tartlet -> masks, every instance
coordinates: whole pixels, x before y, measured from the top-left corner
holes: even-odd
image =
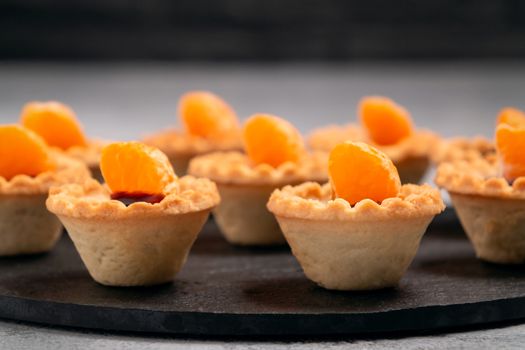
[[[470,161],[497,154],[494,142],[482,136],[476,136],[471,138],[458,137],[442,140],[436,144],[432,153],[431,159],[434,164],[439,164],[445,162],[450,162],[462,160]]]
[[[239,245],[265,245],[284,244],[285,240],[276,220],[265,206],[273,190],[291,184],[297,184],[307,181],[316,181],[325,182],[327,178],[326,169],[326,153],[320,152],[305,155],[298,163],[286,162],[276,167],[265,164],[253,165],[247,155],[239,152],[220,152],[194,158],[190,164],[189,173],[195,176],[208,177],[216,183],[221,197],[221,203],[212,211],[217,224],[227,240],[231,243]]]
[[[211,139],[192,135],[176,129],[168,129],[146,137],[143,140],[144,143],[160,149],[167,155],[177,174],[187,174],[189,164],[192,158],[217,151],[224,151],[239,150],[243,147],[240,138],[240,133],[236,131],[227,134],[223,134],[223,138]]]
[[[89,138],[85,136],[81,125],[77,119],[76,115],[72,108],[62,103],[54,101],[42,102],[28,102],[23,108],[21,113],[20,120],[22,125],[40,135],[46,142],[50,146],[62,151],[67,155],[79,160],[86,164],[94,178],[101,180],[102,178],[99,166],[100,154],[103,146],[110,142]]]
[[[178,113],[181,120],[182,130],[173,128],[157,132],[144,138],[143,142],[159,149],[167,155],[177,174],[181,175],[186,174],[190,160],[196,156],[218,151],[242,150],[241,135],[237,117],[233,109],[219,97],[209,92],[201,91],[193,91],[182,96],[179,102]]]
[[[506,108],[499,114],[494,143],[495,151],[489,148],[487,152],[473,152],[471,157],[455,158],[438,166],[435,181],[437,185],[447,190],[464,229],[474,247],[477,256],[481,259],[491,262],[505,264],[525,263],[525,192],[525,115],[521,111]]]
[[[516,178],[511,185],[501,174],[500,160],[494,155],[468,160],[461,160],[443,163],[438,167],[435,179],[437,185],[447,190],[463,227],[474,247],[476,254],[479,258],[490,262],[506,264],[516,264],[525,262],[525,188],[525,177]]]
[[[93,178],[101,182],[103,179],[99,165],[100,160],[101,152],[104,146],[110,143],[110,141],[92,138],[87,140],[86,146],[74,146],[62,151],[67,155],[84,163],[90,171]]]
[[[285,240],[274,217],[266,208],[266,204],[273,190],[289,184],[296,184],[306,181],[326,181],[327,177],[326,166],[328,157],[324,152],[312,153],[305,152],[302,139],[298,131],[288,122],[272,115],[258,114],[248,119],[243,130],[246,154],[239,152],[219,152],[194,158],[190,164],[189,173],[196,176],[206,176],[217,184],[221,197],[221,204],[213,210],[214,217],[221,231],[229,242],[238,245],[263,245],[284,244]]]
[[[64,155],[60,152],[46,151],[53,163],[53,168],[33,175],[21,173],[7,178],[0,175],[0,256],[9,256],[13,255],[43,253],[52,249],[62,233],[62,226],[56,216],[51,213],[46,209],[45,202],[51,186],[67,183],[82,182],[89,178],[89,172],[83,163]],[[18,162],[24,162],[23,154],[19,154]],[[23,128],[16,126],[11,126],[21,131]],[[46,147],[42,139],[40,147]],[[37,134],[31,137],[38,138]]]
[[[206,179],[198,179],[188,176],[176,179],[167,159],[161,152],[137,143],[122,143],[108,145],[103,152],[102,169],[107,185],[103,185],[93,180],[81,185],[75,184],[56,187],[51,190],[47,203],[48,209],[57,215],[66,228],[79,254],[93,279],[101,284],[113,286],[146,286],[172,281],[185,263],[190,249],[207,218],[211,209],[218,204],[220,200],[215,184]],[[140,175],[133,175],[132,168],[134,164],[144,162],[144,157],[157,158],[139,165],[144,172]],[[148,193],[148,186],[158,186],[158,181],[164,181],[162,193]],[[130,189],[127,194],[107,187],[119,188],[126,185]],[[109,152],[113,153],[112,159],[104,163],[104,155]],[[120,160],[118,164],[113,164],[113,160]]]
[[[402,183],[418,183],[423,177],[429,167],[431,154],[439,139],[437,135],[429,130],[412,128],[409,114],[406,110],[389,99],[381,97],[367,97],[362,100],[358,111],[362,124],[332,125],[314,130],[308,137],[307,141],[310,149],[329,152],[338,144],[347,140],[367,143],[383,151],[394,163],[398,170]],[[402,127],[410,129],[403,134],[391,139],[387,137],[384,141],[380,137],[376,136],[376,132],[371,132],[371,128],[378,130],[382,133],[388,135],[391,131],[391,127],[378,123],[368,126],[363,121],[363,104],[370,103],[388,106],[385,118],[391,113],[395,116],[402,115],[399,122],[393,122],[408,125]]]
[[[353,200],[339,197],[333,184],[345,177],[331,177],[331,182],[324,185],[310,182],[295,186],[288,186],[273,192],[268,203],[269,210],[274,213],[288,243],[307,277],[324,288],[338,290],[361,290],[378,289],[397,285],[417,252],[421,238],[433,217],[445,208],[438,191],[426,184],[421,186],[410,184],[401,186],[397,173],[393,165],[386,175],[380,175],[382,179],[391,183],[394,187],[381,184],[374,185],[375,179],[369,181],[361,176],[374,177],[379,167],[372,164],[373,168],[364,164],[356,166],[357,172],[349,187],[359,181],[353,182],[360,176],[364,185],[355,187],[359,197],[354,197]],[[384,197],[377,197],[378,193],[373,196],[375,200],[367,198],[361,199],[365,190],[359,187],[365,187],[372,192],[380,186]],[[369,153],[371,151],[365,144],[348,142],[341,146],[360,147]],[[381,163],[386,158],[383,153]],[[339,167],[347,167],[345,163]],[[369,170],[374,172],[367,174]]]

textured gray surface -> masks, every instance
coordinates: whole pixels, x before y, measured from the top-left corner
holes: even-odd
[[[198,66],[137,64],[117,65],[38,65],[0,64],[0,123],[16,122],[22,104],[29,100],[59,99],[74,107],[90,135],[107,138],[130,139],[176,122],[175,111],[178,96],[184,91],[197,88],[216,91],[230,101],[243,118],[254,112],[269,112],[288,118],[304,131],[328,123],[343,123],[355,118],[355,104],[363,94],[383,94],[393,97],[410,109],[418,125],[431,128],[447,136],[484,134],[490,137],[496,112],[504,105],[525,106],[523,83],[525,79],[525,64],[504,62],[483,63],[464,62],[458,63],[421,64],[299,65],[266,65],[262,66],[230,65]],[[179,340],[152,337],[144,338],[82,332],[0,322],[0,348],[106,349],[118,347],[132,349],[183,347],[188,348],[230,349],[237,348],[272,349],[307,345],[311,348],[397,348],[401,349],[466,348],[521,348],[525,338],[525,325],[450,334],[387,340],[311,343],[274,343]]]
[[[55,350],[76,349],[86,350],[93,349],[127,349],[131,350],[140,349],[208,349],[212,350],[241,349],[266,349],[270,350],[299,348],[304,349],[500,349],[522,349],[525,341],[525,325],[510,326],[501,328],[438,335],[420,336],[395,339],[355,340],[333,341],[334,340],[300,342],[294,341],[286,342],[223,340],[188,340],[172,338],[146,337],[85,332],[52,328],[0,321],[0,349],[51,349]]]

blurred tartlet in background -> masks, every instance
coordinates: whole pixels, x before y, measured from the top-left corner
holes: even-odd
[[[496,156],[496,145],[494,141],[483,136],[477,136],[473,137],[456,137],[448,139],[444,139],[436,146],[432,156],[432,161],[436,164],[447,162],[462,160],[471,161],[481,158]],[[496,122],[497,125],[502,124],[507,124],[517,126],[525,119],[525,113],[517,108],[511,107],[507,107],[500,110]]]
[[[246,154],[241,152],[217,152],[197,157],[190,162],[189,174],[200,177],[208,177],[216,183],[221,197],[221,202],[213,211],[214,218],[225,237],[230,243],[241,245],[267,245],[284,244],[285,240],[274,216],[268,211],[266,204],[273,190],[288,185],[311,181],[326,182],[328,178],[326,168],[328,159],[326,152],[307,152],[301,135],[295,127],[285,120],[268,114],[256,114],[247,120],[243,129],[243,137]]]
[[[155,133],[144,138],[143,143],[159,148],[167,155],[177,174],[182,175],[186,174],[189,162],[193,157],[217,151],[229,151],[242,149],[241,133],[238,118],[233,108],[217,95],[206,91],[192,91],[183,95],[180,99],[178,107],[178,113],[183,129],[169,129]]]
[[[41,136],[50,147],[54,147],[62,151],[67,155],[79,160],[86,164],[94,178],[102,180],[99,164],[101,151],[104,145],[109,142],[90,138],[84,134],[82,126],[78,120],[75,113],[72,108],[62,103],[54,101],[42,102],[33,101],[28,103],[23,107],[20,118],[21,124]]]
[[[443,162],[438,167],[435,180],[436,184],[448,191],[455,209],[466,233],[473,245],[477,255],[481,259],[495,263],[508,264],[519,264],[525,262],[525,200],[525,113],[515,110],[511,113],[501,113],[498,118],[495,134],[494,150],[487,153],[471,149],[467,156],[460,157],[462,148],[456,149],[456,157]]]
[[[32,131],[19,125],[0,125],[0,256],[41,253],[52,249],[62,233],[62,226],[56,216],[51,213],[46,209],[45,202],[49,191],[52,186],[69,183],[80,183],[89,179],[90,173],[83,163],[55,149],[50,148],[41,137]]]
[[[393,162],[398,170],[402,183],[418,183],[426,172],[430,164],[430,158],[433,150],[439,141],[439,137],[431,131],[415,128],[410,115],[407,110],[390,99],[384,97],[373,96],[364,98],[359,102],[358,113],[360,124],[336,125],[327,126],[313,131],[308,138],[308,144],[311,149],[330,152],[337,144],[346,141],[360,141],[372,145],[386,154]]]
[[[456,137],[443,140],[437,144],[432,153],[432,162],[437,165],[441,163],[462,160],[466,160],[468,161],[493,155],[495,155],[496,151],[494,142],[483,136],[476,136],[471,138],[463,137]]]

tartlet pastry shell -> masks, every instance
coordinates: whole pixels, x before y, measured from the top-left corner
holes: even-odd
[[[192,175],[209,177],[217,183],[221,198],[221,202],[213,211],[214,217],[221,231],[230,243],[241,245],[269,245],[284,244],[285,240],[274,216],[268,210],[266,205],[273,190],[289,184],[297,184],[309,180],[326,181],[327,155],[323,152],[312,154],[306,157],[297,164],[291,163],[286,163],[276,168],[264,164],[252,166],[245,155],[238,152],[227,152],[223,153],[215,153],[195,158],[191,163],[189,171]]]
[[[85,181],[89,176],[89,172],[84,164],[59,153],[53,153],[57,163],[57,170],[42,173],[34,177],[23,175],[18,175],[9,180],[0,177],[0,256],[41,253],[52,249],[61,235],[62,227],[58,218],[47,210],[45,203],[49,189],[53,185]]]
[[[109,193],[106,188],[95,181],[88,182],[82,186],[78,185],[64,186],[52,189],[47,204],[48,208],[58,216],[66,228],[92,278],[101,284],[115,286],[142,286],[163,283],[173,280],[186,261],[189,251],[206,220],[210,211],[220,201],[215,185],[209,180],[183,176],[160,203],[154,204],[138,202],[126,207],[123,203],[109,198]]]
[[[101,140],[95,139],[89,139],[86,147],[75,146],[68,149],[64,151],[67,155],[72,157],[83,162],[87,166],[91,173],[92,177],[100,181],[103,181],[103,179],[99,165],[101,156],[102,148],[106,145],[110,143],[110,141]]]
[[[475,196],[449,192],[450,196],[462,225],[466,233],[473,245],[478,258],[494,263],[509,264],[521,264],[525,262],[525,200],[504,198]]]
[[[62,231],[62,226],[58,218],[47,210],[45,206],[45,202],[47,198],[47,193],[42,194],[24,195],[0,195],[0,256],[7,256],[23,254],[30,254],[46,252],[52,249],[61,235]]]
[[[432,162],[435,164],[439,164],[445,162],[451,162],[464,160],[469,161],[475,160],[480,158],[484,158],[488,156],[495,155],[496,152],[494,143],[490,140],[481,136],[475,136],[477,137],[469,138],[459,137],[442,140],[436,144],[432,153]]]
[[[478,157],[469,161],[459,161],[440,164],[438,168],[435,181],[439,186],[445,188],[449,193],[459,218],[466,233],[473,245],[477,256],[481,259],[491,262],[505,264],[525,263],[525,177],[518,178],[511,185],[503,178],[499,176],[498,160],[494,156],[484,158]]]
[[[372,145],[385,153],[393,162],[397,167],[402,183],[417,183],[421,180],[429,166],[431,155],[439,141],[439,137],[435,134],[427,130],[422,129],[414,131],[413,135],[393,145],[378,145],[369,139],[367,135],[362,128],[355,124],[349,124],[344,126],[333,125],[318,129],[313,131],[308,138],[308,145],[314,150],[330,152],[337,144],[348,140],[365,142]]]
[[[224,235],[228,242],[238,245],[273,245],[284,244],[285,240],[277,222],[273,214],[268,211],[266,205],[271,194],[276,187],[275,185],[260,185],[256,186],[224,184],[216,183],[221,197],[221,204],[216,207],[213,211],[214,218],[221,231]]]
[[[177,175],[186,175],[190,160],[197,156],[218,151],[230,151],[242,149],[242,143],[240,131],[237,131],[223,135],[221,138],[213,139],[209,139],[198,137],[173,129],[168,129],[148,136],[144,138],[143,142],[147,144],[158,148],[166,154],[172,164]]]
[[[387,199],[380,205],[370,200],[363,200],[352,207],[342,199],[331,200],[331,190],[328,184],[323,186],[313,183],[306,183],[295,187],[286,187],[273,193],[268,204],[269,209],[275,214],[288,243],[308,278],[325,288],[339,290],[364,290],[384,288],[397,285],[416,254],[422,236],[433,217],[445,208],[438,191],[429,186],[404,185],[399,197]]]
[[[395,164],[398,171],[399,176],[403,184],[415,184],[419,183],[426,173],[430,165],[430,161],[428,157],[423,156],[421,157],[410,157],[399,161]]]
[[[209,210],[164,217],[149,218],[145,217],[113,220],[106,218],[77,218],[59,215],[84,263],[93,279],[101,284],[113,286],[144,286],[164,283],[173,280],[186,261],[189,251],[208,216]]]

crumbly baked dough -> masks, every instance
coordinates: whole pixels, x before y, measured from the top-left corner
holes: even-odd
[[[206,220],[210,211],[220,201],[215,184],[207,179],[197,179],[189,176],[179,179],[177,186],[172,186],[160,203],[152,204],[139,202],[126,206],[119,201],[110,199],[109,193],[104,186],[95,181],[88,182],[83,185],[69,185],[53,188],[47,201],[48,208],[58,216],[66,228],[92,278],[101,284],[115,286],[142,286],[163,283],[173,280],[186,261],[189,251]]]
[[[90,177],[90,174],[84,163],[65,155],[59,151],[52,151],[56,164],[56,169],[52,171],[47,171],[33,177],[26,175],[17,175],[8,180],[0,176],[0,196],[5,195],[20,195],[47,194],[51,186],[69,183],[79,183],[84,181]]]
[[[150,217],[120,217],[115,219],[101,216],[86,218],[58,215],[68,232],[79,254],[93,279],[101,284],[113,286],[144,286],[158,284],[172,281],[185,263],[189,252],[209,213],[208,209],[200,211],[181,214]]]
[[[329,183],[323,186],[315,183],[307,183],[294,187],[288,186],[273,193],[267,207],[275,214],[286,239],[308,278],[325,288],[339,290],[364,290],[384,288],[397,285],[416,254],[422,236],[433,217],[444,209],[444,205],[437,190],[429,186],[403,185],[398,197],[384,200],[381,204],[366,199],[359,202],[353,207],[343,199],[331,199],[332,193]]]
[[[442,140],[436,144],[431,159],[435,164],[439,164],[443,162],[451,162],[461,160],[471,161],[481,158],[494,156],[496,152],[494,143],[490,140],[481,136],[477,136],[472,138],[468,138],[460,137]]]
[[[464,229],[472,243],[479,258],[490,262],[506,264],[513,264],[525,262],[525,201],[525,177],[519,177],[511,185],[502,177],[499,162],[494,154],[483,157],[476,156],[469,160],[461,160],[442,163],[438,168],[435,180],[436,184],[449,192],[453,204]]]
[[[148,136],[144,138],[143,142],[160,149],[170,157],[171,155],[188,154],[202,154],[217,151],[236,150],[242,148],[242,143],[240,131],[237,131],[224,135],[220,138],[204,138],[196,136],[174,129],[168,129]]]
[[[444,209],[444,205],[438,190],[427,184],[421,185],[404,184],[397,197],[387,198],[381,204],[369,199],[361,200],[352,207],[346,200],[338,198],[332,199],[332,190],[330,184],[319,185],[318,183],[308,182],[295,187],[289,186],[274,191],[268,204],[268,208],[277,215],[308,220],[318,220],[339,221],[343,220],[364,221],[372,221],[393,218],[410,218],[436,215]]]
[[[510,185],[501,175],[499,161],[496,156],[491,155],[484,158],[480,157],[476,157],[470,161],[462,160],[442,163],[438,168],[436,173],[435,182],[438,186],[443,188],[452,193],[475,195],[490,197],[518,199],[525,199],[525,177],[519,177]]]
[[[477,257],[490,262],[504,264],[521,264],[525,262],[525,200],[506,197],[491,197],[450,192],[451,199],[463,227],[474,247]]]
[[[285,239],[273,214],[268,211],[266,205],[270,196],[274,189],[280,187],[275,185],[242,185],[217,183],[218,188],[221,198],[221,204],[216,207],[213,211],[214,218],[221,231],[224,235],[228,242],[238,245],[277,245],[285,243]]]
[[[286,162],[275,168],[267,164],[263,164],[253,165],[249,159],[245,154],[238,152],[217,152],[197,157],[190,162],[189,173],[196,176],[208,177],[214,181],[223,184],[252,185],[281,185],[297,183],[308,181],[318,181],[325,182],[328,178],[328,154],[325,152],[313,152],[305,155],[298,163]]]
[[[327,182],[327,176],[328,154],[324,152],[316,152],[306,155],[297,163],[287,162],[276,168],[266,164],[252,165],[248,157],[240,152],[218,152],[194,158],[190,164],[189,173],[193,175],[207,177],[216,182],[222,199],[221,204],[213,210],[214,217],[225,238],[231,243],[241,245],[272,245],[285,243],[284,237],[274,216],[268,211],[266,204],[273,190],[286,185],[297,184],[307,181],[316,181]]]
[[[430,165],[430,159],[426,155],[421,157],[411,157],[398,161],[395,165],[398,171],[399,176],[402,184],[418,184],[426,173]]]
[[[241,131],[237,131],[224,135],[220,138],[216,138],[209,139],[195,136],[173,129],[168,129],[148,136],[144,138],[143,142],[154,147],[158,148],[166,154],[170,161],[176,173],[181,176],[187,174],[190,161],[196,156],[217,151],[229,151],[242,149]]]
[[[9,180],[0,176],[0,256],[39,253],[49,251],[60,237],[62,230],[62,226],[58,218],[47,210],[45,204],[50,186],[73,182],[82,182],[89,178],[90,174],[84,163],[66,156],[61,152],[53,152],[53,157],[56,162],[57,170],[45,172],[34,177],[23,175],[18,175]]]
[[[397,163],[407,158],[429,157],[432,150],[440,138],[433,132],[423,129],[418,129],[410,136],[393,145],[381,145],[375,144],[361,127],[355,124],[349,124],[344,126],[332,125],[314,130],[307,138],[308,145],[314,150],[330,151],[338,144],[348,140],[365,142],[381,150],[395,163]]]
[[[166,215],[177,215],[211,209],[221,201],[215,184],[208,179],[186,176],[181,178],[165,193],[165,197],[158,203],[152,204],[144,202],[136,202],[128,206],[117,200],[111,200],[109,191],[106,186],[94,180],[88,181],[83,184],[73,184],[55,187],[51,188],[47,202],[48,209],[57,215],[81,218],[102,218],[121,219],[141,217],[152,217]]]
[[[89,139],[86,147],[78,146],[74,146],[64,151],[68,155],[83,162],[90,168],[94,166],[98,166],[100,161],[101,153],[103,147],[111,142],[106,140],[93,139]]]
[[[68,155],[83,162],[88,167],[92,174],[92,177],[100,181],[103,180],[100,169],[99,165],[101,156],[102,148],[111,142],[106,140],[93,139],[89,139],[86,147],[76,146],[70,148],[63,152]]]
[[[52,249],[62,233],[62,226],[58,218],[47,210],[45,204],[47,197],[47,192],[38,194],[4,194],[0,195],[0,256],[9,256],[23,254],[30,254],[46,252]]]
[[[359,126],[355,124],[339,125],[332,124],[327,126],[315,129],[307,136],[307,142],[310,148],[314,150],[318,150],[330,152],[337,144],[349,140],[354,141],[367,142],[368,138],[366,132]]]

